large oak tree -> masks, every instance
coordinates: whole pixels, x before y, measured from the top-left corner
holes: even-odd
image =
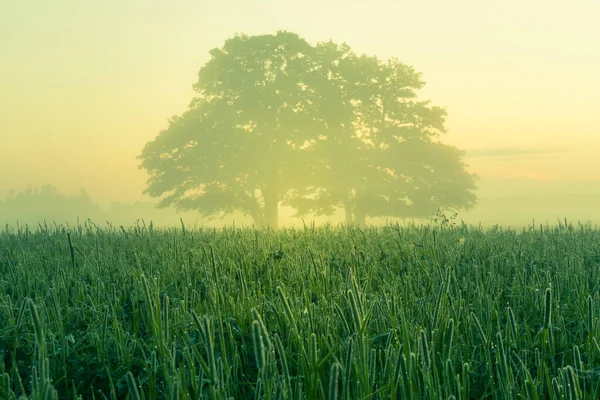
[[[173,205],[182,210],[197,210],[206,217],[239,211],[251,216],[258,227],[277,227],[279,203],[292,206],[299,216],[308,213],[331,215],[339,207],[345,208],[347,223],[364,224],[366,216],[425,216],[434,214],[438,207],[455,208],[470,206],[474,203],[474,177],[465,171],[461,152],[436,140],[444,130],[445,110],[415,99],[417,90],[424,86],[419,73],[396,60],[384,62],[374,57],[358,56],[347,46],[329,42],[312,46],[295,34],[280,31],[277,35],[249,36],[239,35],[227,41],[223,47],[211,51],[212,59],[200,70],[195,89],[197,93],[186,112],[171,119],[168,128],[147,144],[140,156],[141,166],[149,172],[147,194],[161,198],[160,206]]]

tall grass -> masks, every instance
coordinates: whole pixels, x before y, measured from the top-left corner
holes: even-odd
[[[600,357],[598,316],[600,279],[600,231],[586,225],[530,228],[520,231],[444,225],[368,228],[338,227],[293,229],[276,232],[234,228],[218,230],[187,227],[162,231],[143,224],[128,228],[99,227],[90,222],[76,227],[49,226],[6,228],[0,236],[0,398],[63,399],[195,399],[199,398],[310,399],[401,399],[537,398],[600,399]]]

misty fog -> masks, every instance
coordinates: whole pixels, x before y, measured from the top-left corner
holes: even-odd
[[[215,226],[235,224],[250,226],[260,219],[249,208],[237,209],[217,196],[201,207],[214,207],[215,219],[184,207],[187,202],[156,207],[166,197],[165,179],[152,187],[152,162],[143,167],[142,152],[163,133],[177,130],[173,117],[180,117],[188,125],[201,117],[185,120],[192,101],[207,100],[214,85],[254,71],[248,64],[260,56],[274,63],[268,45],[243,43],[234,51],[247,52],[240,74],[226,75],[230,60],[217,61],[211,50],[220,49],[239,32],[253,39],[286,31],[299,35],[299,43],[287,38],[290,49],[307,43],[325,54],[332,49],[318,47],[320,43],[347,44],[356,57],[352,67],[372,77],[377,67],[360,58],[364,54],[385,63],[397,58],[396,68],[412,67],[422,83],[411,83],[407,101],[427,101],[428,118],[437,119],[422,130],[446,147],[462,151],[463,175],[474,177],[475,206],[469,207],[469,182],[461,192],[433,187],[433,192],[456,194],[439,208],[434,201],[418,212],[388,212],[388,217],[364,210],[350,219],[376,225],[390,221],[430,222],[438,208],[470,224],[520,226],[559,221],[600,223],[600,118],[596,110],[600,100],[600,55],[591,51],[600,32],[594,18],[600,11],[598,3],[578,0],[567,9],[550,4],[539,7],[514,1],[487,8],[472,0],[457,6],[438,1],[407,5],[387,1],[325,6],[320,2],[262,4],[260,10],[247,3],[206,5],[197,2],[145,4],[142,11],[132,4],[109,2],[72,5],[64,1],[32,7],[13,1],[0,16],[2,63],[0,78],[0,224],[80,223],[89,219],[98,224],[130,225],[142,221],[164,227],[181,223]],[[342,151],[322,141],[318,164],[286,153],[257,169],[260,178],[275,165],[286,173],[268,179],[283,188],[275,195],[280,209],[273,223],[279,227],[348,222],[348,213],[340,206],[348,201],[340,184],[323,196],[318,205],[308,203],[311,187],[332,185],[353,174],[350,170],[323,176],[318,171],[341,171],[346,149],[369,148],[369,140],[355,141]],[[318,104],[301,121],[281,123],[278,130],[320,120],[318,127],[298,128],[298,149],[304,137],[326,128],[330,138],[350,137],[346,133],[367,129],[358,136],[379,135],[382,149],[387,140],[368,112],[377,110],[385,99],[367,106],[364,93],[347,94],[348,101],[364,96],[354,127],[332,132],[332,119],[343,120],[342,111],[322,111],[328,107],[349,105],[331,91],[308,100],[306,104]],[[269,114],[258,100],[229,107],[250,116],[238,125],[264,123],[253,134],[284,114]],[[282,146],[248,157],[251,140],[235,156],[253,168]],[[220,154],[208,149],[200,155],[213,167],[222,162]],[[161,141],[144,157],[162,159],[168,150]],[[250,175],[243,187],[252,199],[261,184]],[[297,62],[298,83],[305,78],[308,56]],[[304,96],[302,90],[278,88],[276,92],[289,97]],[[400,16],[432,14],[428,25]],[[352,201],[373,187],[350,188]],[[381,192],[386,207],[399,206]],[[324,92],[324,82],[306,86]],[[340,79],[357,79],[340,69]],[[306,209],[299,217],[290,204]],[[456,171],[444,184],[460,180]],[[381,83],[377,90],[401,87]],[[182,150],[191,143],[168,144]],[[231,172],[239,181],[242,168]],[[375,187],[383,189],[387,174]],[[223,94],[239,89],[225,86]],[[435,177],[447,168],[438,165]],[[285,140],[292,134],[276,132]],[[390,121],[386,114],[376,123]]]

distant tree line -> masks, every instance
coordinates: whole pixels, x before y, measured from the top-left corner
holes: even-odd
[[[88,193],[83,188],[76,195],[69,195],[62,193],[52,185],[44,185],[39,188],[30,187],[21,192],[9,191],[5,198],[0,200],[0,224],[14,226],[18,224],[35,226],[39,223],[75,225],[78,221],[83,224],[88,218],[100,226],[107,223],[129,226],[144,218],[147,223],[151,221],[158,226],[176,225],[182,215],[173,209],[157,210],[155,202],[149,201],[142,201],[130,203],[113,202],[107,207],[102,207],[94,203]]]
[[[86,191],[82,189],[77,195],[68,196],[58,191],[58,189],[51,185],[44,185],[39,188],[29,188],[21,192],[9,191],[4,201],[0,202],[0,220],[4,223],[14,223],[20,219],[20,223],[45,220],[52,221],[71,221],[79,215],[83,217],[99,216],[102,212],[100,208],[94,204]]]

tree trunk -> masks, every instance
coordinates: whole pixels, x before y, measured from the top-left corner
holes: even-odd
[[[249,207],[248,212],[252,218],[256,230],[257,229],[262,229],[264,225],[264,213],[261,209],[260,205],[257,199],[253,196],[250,203]]]
[[[272,189],[263,189],[264,207],[264,228],[270,228],[276,230],[278,226],[278,206],[279,202],[278,195],[277,191]]]

